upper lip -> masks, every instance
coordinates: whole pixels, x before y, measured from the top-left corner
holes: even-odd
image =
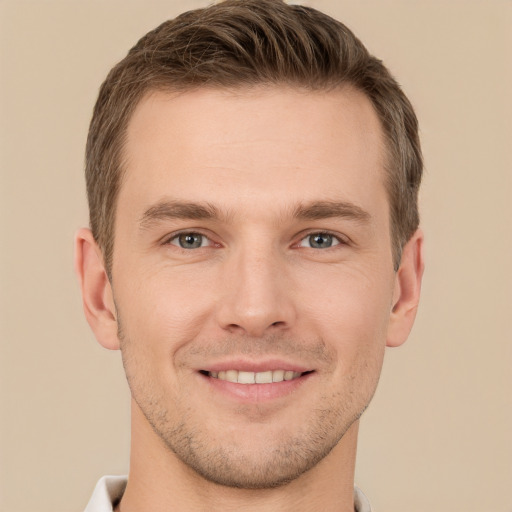
[[[302,373],[314,370],[314,369],[303,364],[292,362],[277,358],[275,359],[268,359],[257,361],[251,360],[245,359],[233,359],[210,363],[199,369],[200,371],[217,372],[231,370],[236,370],[255,373],[273,370],[279,370],[292,371]]]

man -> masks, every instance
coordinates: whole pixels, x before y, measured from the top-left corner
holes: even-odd
[[[375,392],[386,346],[398,346],[406,340],[415,318],[423,269],[422,234],[418,227],[417,195],[422,169],[416,118],[408,100],[388,72],[342,24],[311,8],[290,6],[278,0],[228,0],[205,9],[188,12],[148,33],[108,75],[95,107],[87,145],[86,171],[91,228],[79,230],[76,239],[76,269],[80,280],[86,317],[101,345],[120,350],[132,396],[132,446],[129,478],[102,478],[86,510],[149,511],[223,510],[365,512],[371,508],[353,482],[359,419]]]

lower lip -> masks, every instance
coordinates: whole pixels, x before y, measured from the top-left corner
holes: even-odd
[[[312,377],[313,373],[308,373],[292,380],[273,383],[261,384],[244,384],[234,383],[209,376],[199,373],[198,375],[214,390],[240,402],[258,403],[277,399],[288,395],[296,391],[308,380]]]

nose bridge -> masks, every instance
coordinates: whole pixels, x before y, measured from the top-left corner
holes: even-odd
[[[269,242],[255,245],[249,244],[241,247],[230,255],[224,269],[222,286],[224,290],[223,297],[218,307],[219,321],[222,327],[229,330],[242,330],[247,334],[253,336],[261,336],[268,329],[285,328],[290,326],[294,318],[294,310],[286,275],[283,257]]]

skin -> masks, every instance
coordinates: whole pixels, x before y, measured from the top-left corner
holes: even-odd
[[[137,107],[128,128],[125,151],[126,173],[118,198],[112,277],[109,283],[100,251],[88,229],[79,230],[76,241],[76,268],[81,283],[85,314],[100,344],[110,349],[120,349],[132,395],[132,447],[129,483],[119,508],[124,512],[151,510],[351,511],[358,419],[374,395],[386,346],[398,346],[406,340],[415,318],[423,269],[421,231],[416,232],[404,248],[399,272],[393,270],[388,200],[384,186],[385,147],[378,119],[367,97],[351,89],[311,93],[283,87],[259,88],[248,91],[200,90],[177,95],[160,92],[147,95]],[[230,384],[207,376],[204,372],[230,368],[258,371],[285,367],[307,373],[291,383],[251,385]],[[196,248],[181,248],[179,234],[186,233],[200,246]]]

